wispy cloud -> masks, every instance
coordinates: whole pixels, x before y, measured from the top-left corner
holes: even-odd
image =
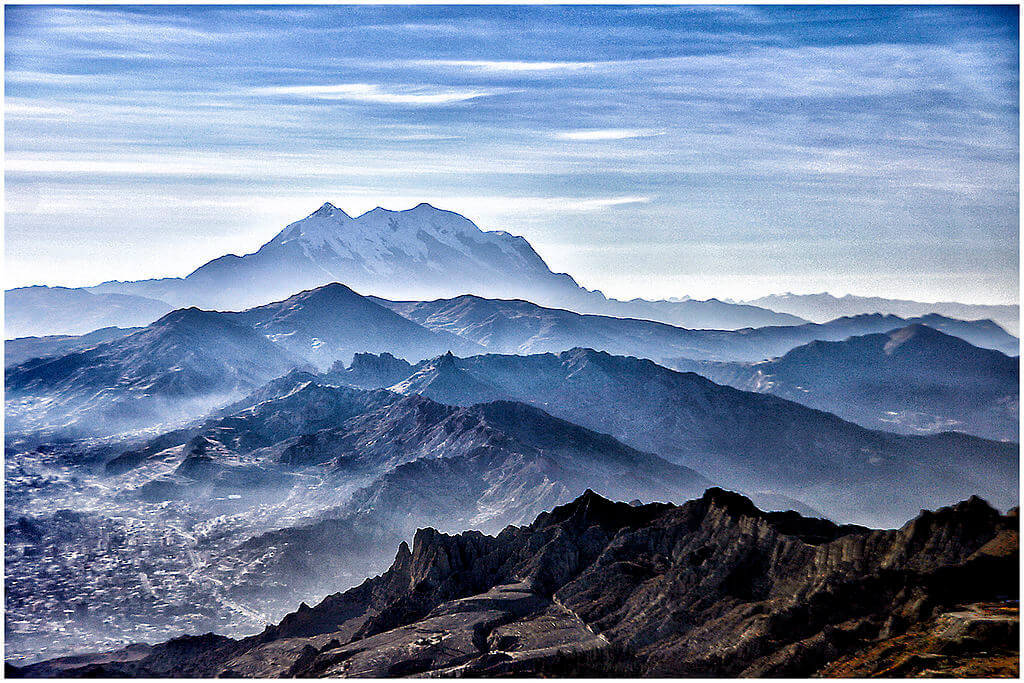
[[[564,131],[555,133],[554,137],[564,140],[577,141],[611,141],[652,137],[666,134],[664,130],[646,129],[622,129],[599,129]]]
[[[452,68],[485,73],[510,74],[572,72],[586,71],[594,69],[599,63],[584,61],[511,61],[489,60],[410,60],[409,64],[420,66]]]
[[[47,8],[42,16],[44,25],[47,29],[72,39],[107,40],[116,44],[136,44],[167,45],[211,42],[241,33],[234,31],[199,30],[184,19],[171,19],[166,16],[154,17],[113,9],[83,8]]]
[[[366,103],[420,106],[445,105],[463,102],[500,93],[498,89],[461,89],[451,88],[445,89],[429,87],[394,87],[386,88],[372,83],[346,83],[344,84],[264,87],[253,89],[253,94],[284,96],[292,96],[325,100],[337,100]]]

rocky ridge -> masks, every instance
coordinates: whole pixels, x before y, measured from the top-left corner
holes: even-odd
[[[238,641],[207,635],[105,654],[45,662],[8,673],[27,676],[339,676],[348,677],[510,675],[801,676],[841,671],[829,668],[885,641],[916,631],[964,605],[1018,598],[1018,521],[1016,515],[1002,516],[978,497],[921,515],[897,530],[877,531],[783,513],[763,513],[743,496],[711,488],[702,497],[683,505],[614,503],[589,491],[574,501],[542,514],[529,526],[509,527],[493,538],[473,531],[451,536],[427,528],[417,532],[411,548],[403,542],[389,571],[311,607],[305,605],[259,635]],[[988,630],[986,648],[1004,644],[1009,628]]]

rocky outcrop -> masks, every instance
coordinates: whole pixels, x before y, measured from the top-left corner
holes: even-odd
[[[1015,618],[994,624],[971,617],[949,617],[983,601],[993,610],[1018,598],[1018,523],[1016,515],[1003,516],[977,498],[921,515],[897,530],[874,530],[757,509],[747,498],[719,489],[709,489],[701,498],[682,505],[614,503],[590,491],[521,527],[509,527],[493,538],[476,532],[448,535],[427,528],[417,532],[412,547],[402,544],[389,571],[313,607],[304,606],[258,636],[241,641],[211,643],[206,652],[188,652],[174,675],[296,676],[501,675],[802,676],[878,674],[857,657],[889,640],[911,650],[925,632],[934,632],[959,666],[990,642],[1003,648],[1016,627]],[[24,675],[115,675],[126,670],[164,676],[171,643],[154,647],[145,656],[108,654],[102,663],[47,662],[15,672]],[[891,675],[913,671],[920,657]]]
[[[340,382],[356,387],[369,389],[389,386],[406,378],[413,372],[413,366],[407,361],[385,352],[378,355],[360,352],[355,353],[350,366],[346,368],[341,360],[333,364],[326,376],[329,379],[336,379]]]

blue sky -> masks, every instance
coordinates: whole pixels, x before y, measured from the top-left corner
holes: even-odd
[[[1016,7],[708,7],[306,7],[63,7],[7,5],[5,12],[6,284],[92,284],[102,280],[182,275],[223,252],[250,253],[284,226],[329,201],[353,214],[378,206],[403,209],[424,201],[465,214],[484,229],[502,229],[525,236],[556,271],[570,272],[580,283],[617,297],[713,296],[743,298],[784,291],[822,291],[978,302],[1018,301],[1018,23]]]

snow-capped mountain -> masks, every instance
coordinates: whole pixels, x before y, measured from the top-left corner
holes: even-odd
[[[254,253],[243,256],[227,255],[206,263],[185,278],[128,282],[107,282],[92,289],[104,292],[136,292],[175,304],[230,310],[258,305],[330,282],[341,282],[359,291],[393,298],[432,298],[468,292],[494,296],[517,296],[551,300],[583,292],[569,275],[553,273],[525,239],[503,232],[484,232],[464,216],[423,204],[402,212],[378,208],[354,218],[328,202],[307,217],[290,224]]]
[[[377,208],[355,218],[328,202],[308,216],[289,225],[255,252],[244,256],[226,255],[210,261],[184,278],[165,278],[130,282],[110,281],[85,290],[94,294],[126,294],[166,303],[174,307],[196,306],[205,309],[238,310],[285,299],[297,292],[333,282],[342,283],[362,293],[400,300],[425,300],[470,294],[505,299],[521,299],[580,312],[649,319],[692,328],[733,328],[801,324],[804,319],[754,306],[728,303],[713,299],[706,301],[618,301],[579,286],[569,274],[553,272],[525,239],[502,231],[483,231],[464,216],[423,203],[402,212]],[[33,329],[33,334],[66,334],[60,319],[52,319],[44,329]],[[43,321],[44,304],[36,301],[18,314]],[[133,319],[129,321],[104,319],[104,325],[139,325],[149,321]]]
[[[549,279],[552,273],[526,240],[503,231],[485,232],[463,216],[422,203],[408,211],[393,211],[377,208],[354,219],[327,202],[309,217],[289,225],[260,250],[299,249],[310,260],[340,276],[353,280],[365,276],[378,289],[393,287],[398,291],[402,281],[447,291],[453,276],[472,283],[476,286],[493,289],[494,277],[517,273],[524,279]],[[566,275],[555,275],[551,284],[562,286],[574,282]],[[381,282],[382,277],[396,280],[389,285]],[[514,290],[517,284],[509,283]]]

